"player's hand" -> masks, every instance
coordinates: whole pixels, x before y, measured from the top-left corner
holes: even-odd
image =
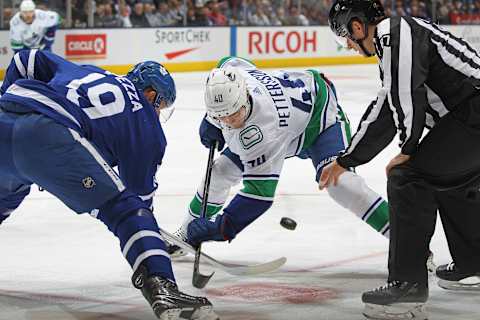
[[[390,172],[390,170],[394,167],[402,164],[406,162],[410,159],[410,155],[407,155],[400,153],[390,160],[390,161],[386,167],[386,175],[388,176]]]
[[[347,170],[339,165],[336,160],[325,167],[324,167],[320,178],[319,185],[319,189],[322,190],[328,187],[332,184],[335,186],[337,185],[339,177],[343,173]]]
[[[215,241],[225,241],[222,235],[220,226],[220,222],[221,218],[214,221],[213,222],[208,219],[204,218],[196,218],[190,222],[187,228],[187,242],[194,247],[198,247],[198,245],[202,242],[214,240]]]
[[[219,151],[224,148],[225,142],[221,129],[218,128],[207,120],[205,115],[202,121],[199,129],[199,133],[201,142],[205,147],[209,148],[215,144],[215,142],[218,142],[218,149]]]

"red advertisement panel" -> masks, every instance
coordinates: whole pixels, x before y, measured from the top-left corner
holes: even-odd
[[[67,58],[74,59],[100,59],[106,57],[107,47],[107,38],[106,34],[67,34],[65,40],[65,54]]]

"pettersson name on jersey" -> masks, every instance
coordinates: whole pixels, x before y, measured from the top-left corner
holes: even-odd
[[[262,71],[257,69],[247,70],[248,73],[258,81],[264,85],[267,90],[273,101],[278,114],[279,119],[278,123],[279,127],[287,127],[290,116],[289,106],[287,100],[280,84],[276,79],[267,74]]]

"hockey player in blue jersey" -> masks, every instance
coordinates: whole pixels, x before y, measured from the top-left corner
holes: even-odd
[[[214,316],[211,303],[205,298],[187,295],[178,291],[171,266],[171,262],[152,211],[152,198],[157,186],[155,174],[165,152],[166,140],[159,119],[160,112],[172,110],[176,95],[174,82],[167,70],[160,64],[150,61],[137,64],[126,76],[118,76],[93,66],[79,66],[49,52],[36,50],[23,50],[16,54],[8,67],[0,93],[0,214],[0,223],[6,219],[21,203],[34,183],[50,192],[77,213],[88,213],[104,223],[119,240],[122,253],[133,270],[132,282],[135,287],[140,289],[159,319],[177,319],[181,316],[190,319],[200,319]]]

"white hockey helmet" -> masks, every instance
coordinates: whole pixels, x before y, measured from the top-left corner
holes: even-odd
[[[35,3],[31,0],[23,0],[20,5],[20,11],[23,12],[30,11],[34,11],[36,7]]]
[[[244,78],[240,73],[237,68],[228,66],[224,68],[216,68],[211,71],[207,79],[205,93],[204,97],[207,113],[210,117],[215,118],[230,116],[238,111],[243,106],[248,108],[247,86]]]

